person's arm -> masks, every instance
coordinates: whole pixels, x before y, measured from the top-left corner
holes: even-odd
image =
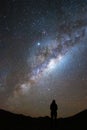
[[[50,111],[51,109],[51,104],[50,106]]]

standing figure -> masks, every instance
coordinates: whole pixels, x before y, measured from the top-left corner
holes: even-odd
[[[53,100],[50,106],[51,113],[51,117],[52,121],[54,118],[56,121],[57,117],[57,113],[58,107],[55,101],[56,100]]]

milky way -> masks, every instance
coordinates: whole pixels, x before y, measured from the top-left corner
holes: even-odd
[[[86,27],[82,27],[84,28],[78,29],[78,31],[74,32],[73,33],[68,35],[69,34],[62,34],[62,38],[57,40],[56,39],[54,40],[47,41],[45,42],[50,43],[45,45],[45,46],[35,48],[37,49],[37,53],[35,55],[36,61],[34,61],[35,63],[33,73],[36,77],[39,73],[40,73],[44,71],[44,69],[48,68],[49,70],[49,67],[48,67],[51,61],[51,59],[59,59],[60,61],[60,57],[62,57],[66,54],[68,50],[76,44],[78,44],[80,41],[81,40],[86,36],[85,31],[86,31]]]
[[[0,19],[1,17],[0,24],[0,98],[2,99],[0,102],[0,108],[1,108],[15,112],[33,116],[40,116],[49,115],[49,106],[51,101],[55,98],[59,106],[59,116],[69,116],[81,110],[86,109],[87,91],[87,41],[87,0],[75,0],[71,1],[55,0],[54,1],[48,0],[43,0],[41,1],[37,0],[31,1],[33,0],[27,0],[23,1],[19,0],[12,0],[5,3],[1,2],[0,7]]]

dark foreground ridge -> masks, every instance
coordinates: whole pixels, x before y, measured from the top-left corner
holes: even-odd
[[[57,118],[56,125],[52,125],[51,120],[49,117],[44,117],[34,118],[27,116],[15,114],[4,110],[0,110],[0,130],[56,130],[54,129],[59,130],[80,130],[78,129],[83,130],[87,130],[87,110],[85,110],[71,117],[66,118],[62,118],[58,119]]]

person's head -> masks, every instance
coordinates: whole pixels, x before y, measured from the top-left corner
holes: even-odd
[[[55,103],[55,100],[53,100],[52,103]]]

